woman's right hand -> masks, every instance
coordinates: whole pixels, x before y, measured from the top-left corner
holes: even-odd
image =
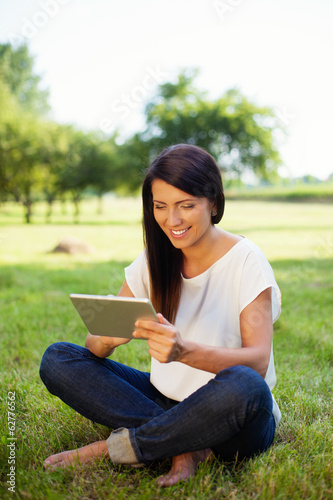
[[[114,349],[120,345],[128,343],[132,339],[128,338],[123,338],[102,336],[98,336],[88,333],[85,343],[85,347],[89,349],[92,353],[99,357],[104,358],[108,357],[113,353]]]

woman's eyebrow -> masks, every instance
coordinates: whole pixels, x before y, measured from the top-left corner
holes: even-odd
[[[190,198],[186,199],[175,202],[175,204],[179,204],[190,201],[190,202],[194,202],[195,200],[193,198]],[[155,203],[158,203],[167,205],[167,203],[165,202],[153,199],[154,204]]]

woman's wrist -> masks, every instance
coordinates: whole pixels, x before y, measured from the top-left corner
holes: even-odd
[[[109,346],[103,342],[100,336],[96,336],[89,334],[88,335],[86,339],[85,346],[85,347],[98,357],[105,358],[111,355],[115,349],[115,347],[113,346]]]
[[[189,364],[191,357],[192,356],[194,351],[195,351],[196,343],[192,341],[183,341],[182,350],[181,355],[178,361],[185,364]]]

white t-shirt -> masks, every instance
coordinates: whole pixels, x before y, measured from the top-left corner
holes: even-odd
[[[182,285],[180,302],[175,324],[182,337],[202,344],[232,348],[241,348],[240,314],[244,308],[252,302],[261,292],[270,287],[272,291],[272,311],[273,323],[278,319],[281,309],[281,295],[271,267],[263,253],[257,246],[245,237],[237,243],[222,257],[203,273],[193,278],[187,279],[182,276]],[[151,383],[165,396],[180,402],[213,378],[215,374],[194,368],[179,362],[161,363],[152,358],[151,363]],[[126,280],[135,297],[150,297],[149,274],[145,250],[136,259],[125,271]],[[272,349],[268,368],[265,379],[271,391],[276,382],[273,353]],[[273,397],[273,413],[277,424],[280,420],[282,415]]]

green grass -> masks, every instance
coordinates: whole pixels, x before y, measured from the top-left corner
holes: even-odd
[[[142,249],[140,204],[138,200],[107,200],[104,216],[96,216],[94,201],[84,201],[80,224],[72,224],[70,213],[63,215],[58,207],[51,225],[44,225],[44,205],[37,206],[33,225],[22,224],[21,210],[14,206],[0,206],[0,359],[1,401],[0,498],[51,499],[206,499],[333,499],[333,345],[332,322],[333,298],[332,272],[333,268],[333,206],[320,204],[241,202],[229,201],[222,226],[226,229],[247,236],[261,246],[271,262],[282,292],[283,302],[282,314],[275,326],[274,345],[276,370],[278,382],[274,392],[284,417],[278,428],[274,445],[264,455],[242,462],[202,464],[193,480],[164,490],[155,485],[155,478],[167,470],[170,464],[168,460],[145,469],[130,469],[99,461],[88,467],[80,467],[51,473],[42,469],[42,461],[50,454],[108,437],[108,430],[101,426],[92,424],[49,394],[40,381],[38,371],[41,356],[50,343],[63,340],[83,344],[85,331],[68,298],[69,292],[96,293],[116,293],[123,280],[123,269]],[[9,467],[7,395],[9,391],[16,391],[16,495],[7,490]],[[114,355],[116,359],[142,369],[149,368],[149,359],[144,342],[133,342],[117,349]],[[61,238],[68,235],[77,236],[94,246],[94,254],[71,256],[48,253]]]

